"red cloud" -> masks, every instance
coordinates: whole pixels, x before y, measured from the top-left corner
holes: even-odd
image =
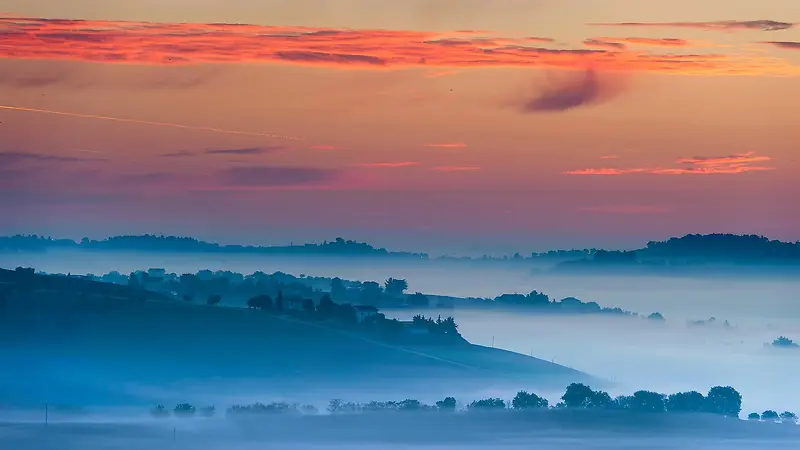
[[[427,147],[440,148],[466,148],[467,144],[461,142],[458,142],[454,143],[436,143],[426,144]]]
[[[694,157],[684,157],[680,158],[675,162],[682,164],[691,164],[705,166],[734,165],[743,164],[747,164],[755,162],[764,162],[772,160],[767,156],[756,156],[753,151],[742,154],[740,154],[718,157],[702,157],[698,156]]]
[[[787,62],[776,64],[774,60],[759,56],[739,57],[719,55],[661,55],[644,52],[579,49],[556,49],[537,46],[551,41],[546,38],[480,38],[461,33],[448,34],[419,31],[330,29],[309,27],[107,21],[0,17],[0,58],[53,59],[138,64],[271,63],[380,69],[398,67],[507,67],[584,68],[589,64],[599,69],[701,74],[798,74],[800,69]]]

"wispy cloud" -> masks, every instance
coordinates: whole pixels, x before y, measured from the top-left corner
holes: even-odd
[[[585,45],[593,47],[602,47],[618,49],[624,49],[631,45],[674,48],[679,47],[688,47],[693,44],[689,41],[684,39],[674,38],[655,38],[633,37],[597,37],[584,40]]]
[[[262,63],[316,65],[344,68],[378,69],[412,67],[442,68],[479,67],[581,68],[590,63],[599,68],[619,70],[697,74],[771,74],[778,75],[797,74],[800,70],[789,62],[778,62],[765,56],[685,55],[670,55],[615,49],[568,49],[546,47],[553,42],[548,38],[478,37],[464,34],[401,30],[370,30],[226,24],[163,23],[122,21],[99,21],[13,17],[0,17],[0,29],[5,43],[0,48],[0,58],[79,60],[108,63],[171,65],[182,64]],[[753,26],[728,23],[728,28]]]
[[[588,24],[594,26],[629,27],[653,27],[676,28],[690,28],[706,30],[727,31],[753,30],[760,31],[774,31],[791,29],[798,24],[787,22],[768,20],[752,20],[748,21],[734,20],[724,20],[722,21],[694,22],[630,22],[608,23],[594,23]]]
[[[334,150],[338,149],[338,147],[329,145],[313,145],[308,147],[309,149],[316,150]]]
[[[268,147],[253,147],[247,148],[225,149],[209,149],[204,151],[203,153],[213,155],[258,155],[272,152],[286,148],[282,146],[270,146]]]
[[[694,174],[699,175],[726,174],[736,174],[775,170],[775,167],[753,164],[771,161],[769,156],[757,156],[754,151],[746,153],[724,156],[700,156],[679,158],[674,162],[678,165],[674,167],[622,168],[591,168],[572,170],[563,172],[568,175],[615,175],[638,174],[674,175]]]
[[[425,146],[435,148],[466,148],[468,144],[461,142],[455,142],[451,143],[433,143],[425,144]]]
[[[561,112],[584,106],[601,103],[614,97],[624,88],[621,80],[612,75],[599,73],[593,69],[588,69],[581,74],[567,73],[551,79],[549,83],[541,87],[533,98],[526,100],[521,106],[521,111],[526,113]]]
[[[600,159],[607,160],[611,160],[620,158],[616,155],[603,155],[605,156],[601,156]]]
[[[483,169],[479,166],[460,166],[446,165],[444,166],[438,166],[433,168],[432,170],[442,172],[469,172]]]
[[[263,187],[309,185],[315,185],[333,182],[338,180],[342,174],[340,170],[310,167],[290,166],[252,166],[248,167],[237,167],[225,169],[218,173],[219,182],[223,185],[245,187]]]
[[[380,162],[366,163],[356,164],[360,167],[379,168],[400,168],[407,167],[416,166],[420,164],[419,162],[411,161],[402,161],[400,162]]]

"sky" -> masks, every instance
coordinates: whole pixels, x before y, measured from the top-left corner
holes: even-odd
[[[132,2],[98,0],[0,0],[0,209],[0,234],[30,233],[73,238],[146,233],[187,235],[224,243],[283,244],[346,237],[396,249],[453,253],[540,250],[577,247],[635,248],[649,241],[689,233],[753,233],[786,240],[800,240],[798,99],[800,95],[800,14],[796,0],[673,0],[408,0],[400,3],[365,0],[143,0]]]

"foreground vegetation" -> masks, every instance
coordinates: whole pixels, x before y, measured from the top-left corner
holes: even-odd
[[[586,384],[573,383],[568,386],[557,404],[551,406],[548,400],[534,393],[520,390],[511,401],[498,398],[485,398],[460,405],[454,397],[448,397],[429,405],[413,399],[398,401],[373,401],[366,403],[349,402],[338,399],[330,401],[325,412],[332,414],[349,414],[392,411],[413,412],[429,411],[448,412],[514,411],[535,410],[545,411],[570,409],[574,410],[619,411],[653,414],[671,414],[702,413],[734,418],[738,418],[741,412],[742,396],[737,390],[729,386],[714,386],[705,395],[696,391],[674,393],[669,395],[643,390],[637,391],[632,394],[613,398],[605,391],[593,389]],[[275,402],[266,404],[257,402],[249,405],[233,405],[225,411],[226,417],[233,418],[280,414],[321,414],[315,406]],[[206,406],[198,410],[190,404],[184,403],[175,406],[171,411],[161,404],[151,408],[151,414],[155,417],[192,417],[196,415],[212,417],[216,411],[214,406]],[[760,413],[751,413],[746,417],[750,420],[779,421],[785,423],[797,423],[797,416],[788,410],[780,414],[771,410]]]

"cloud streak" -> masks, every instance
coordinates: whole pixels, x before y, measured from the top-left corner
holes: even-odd
[[[481,170],[481,166],[459,166],[447,165],[445,166],[438,166],[433,168],[432,170],[440,172],[469,172]]]
[[[272,146],[268,147],[255,147],[247,148],[225,149],[209,149],[204,151],[203,154],[214,155],[239,155],[244,156],[265,154],[283,149],[285,147],[279,146]]]
[[[380,162],[366,163],[356,164],[360,167],[377,168],[400,168],[416,166],[420,164],[419,162],[411,161],[402,161],[398,162]]]
[[[627,168],[591,168],[572,170],[563,173],[569,175],[602,175],[606,176],[613,175],[642,174],[669,175],[703,175],[726,174],[738,174],[750,172],[758,172],[775,170],[775,167],[759,165],[753,163],[762,163],[772,161],[769,156],[757,156],[754,151],[746,153],[724,156],[706,156],[684,157],[679,158],[674,162],[679,166],[673,167]]]
[[[290,166],[251,166],[249,167],[237,167],[225,169],[218,173],[218,179],[223,186],[244,187],[280,187],[325,184],[340,180],[341,170],[310,167]]]
[[[788,62],[779,63],[763,56],[687,55],[666,55],[617,49],[557,49],[544,46],[552,43],[550,38],[481,37],[463,34],[400,30],[369,30],[227,24],[158,23],[151,22],[105,21],[0,17],[0,58],[76,60],[101,63],[165,65],[243,63],[265,63],[376,69],[420,67],[437,68],[484,67],[581,68],[590,63],[595,67],[616,70],[700,74],[764,74],[787,75],[800,73],[800,69]]]
[[[591,23],[590,26],[619,27],[647,27],[670,28],[688,28],[715,31],[740,31],[744,30],[767,31],[789,30],[798,24],[787,22],[768,20],[752,20],[748,21],[734,20],[724,20],[722,21],[694,22],[630,22],[608,23]]]
[[[577,75],[573,73],[564,74],[556,78],[552,78],[548,84],[540,88],[538,93],[532,98],[524,101],[521,108],[522,113],[564,112],[576,108],[601,103],[615,97],[622,89],[622,85],[618,80],[606,74],[601,74],[593,69],[588,69],[581,74]]]
[[[142,120],[138,119],[78,113],[25,107],[10,105],[0,105],[0,109],[41,114],[57,115],[62,116],[88,119],[109,121],[147,125],[185,129],[199,131],[203,131],[227,134],[254,136],[293,140],[298,140],[301,138],[290,136],[270,133],[258,132],[251,132],[225,129],[210,127],[195,126],[182,124]]]

